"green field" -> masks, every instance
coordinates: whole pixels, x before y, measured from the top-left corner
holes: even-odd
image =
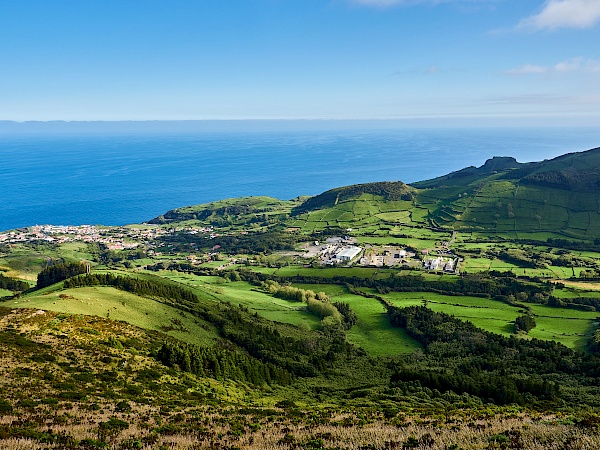
[[[162,272],[165,277],[189,286],[197,293],[209,293],[217,301],[226,301],[243,306],[269,320],[298,326],[301,328],[320,329],[320,320],[309,312],[303,303],[293,302],[277,298],[263,292],[246,282],[225,282],[221,277],[212,277],[198,276],[173,272]],[[322,291],[330,295],[332,302],[348,302],[357,315],[359,322],[347,332],[347,337],[350,342],[363,348],[372,355],[390,355],[410,352],[419,347],[417,343],[407,336],[404,330],[390,327],[384,306],[376,300],[349,294],[343,286],[326,284],[298,284],[294,286],[318,292]]]
[[[232,282],[227,282],[220,277],[199,276],[174,272],[161,272],[164,277],[183,284],[189,287],[198,295],[209,299],[213,301],[228,302],[246,307],[250,310],[269,320],[317,330],[320,326],[320,320],[308,312],[304,304],[276,298],[259,290],[254,286],[244,281]]]
[[[382,296],[396,306],[403,307],[426,304],[432,310],[449,314],[461,319],[470,321],[475,325],[489,331],[507,336],[514,331],[513,321],[520,315],[519,309],[501,302],[485,298],[462,296],[451,296],[427,292],[394,292]]]
[[[341,267],[331,268],[306,268],[298,266],[287,266],[281,268],[275,272],[275,275],[283,277],[300,275],[303,276],[312,276],[326,279],[338,276],[366,278],[372,278],[378,271],[377,269],[356,267],[348,268]]]
[[[99,286],[54,291],[50,288],[25,296],[18,300],[12,301],[6,304],[12,307],[34,308],[74,314],[94,315],[127,322],[133,325],[150,330],[161,331],[176,338],[189,342],[202,345],[211,345],[216,337],[212,326],[187,313],[159,302],[110,287]],[[59,298],[61,294],[69,296],[69,298]]]
[[[568,347],[583,351],[597,324],[597,319],[600,315],[598,312],[592,312],[561,308],[555,308],[543,305],[532,305],[537,326],[528,333],[532,337],[548,340],[554,340],[562,343]]]
[[[346,332],[348,340],[354,344],[360,346],[373,356],[380,356],[410,353],[421,347],[418,343],[408,336],[404,329],[391,327],[385,308],[378,300],[350,294],[333,296],[331,301],[348,303],[360,321]]]
[[[339,285],[317,284],[294,284],[295,287],[312,290],[316,292],[324,292],[330,296],[331,302],[337,302],[348,303],[360,321],[346,333],[349,341],[365,349],[368,353],[376,356],[391,355],[411,352],[421,346],[406,334],[405,330],[391,327],[387,316],[385,307],[376,299],[366,298],[362,296],[349,294],[345,287]]]
[[[75,261],[84,260],[91,261],[93,257],[88,250],[88,245],[82,242],[68,242],[60,244],[60,253],[66,260],[70,260]]]
[[[56,255],[52,251],[50,256],[45,252],[35,252],[28,248],[16,244],[11,250],[10,254],[4,255],[0,258],[0,269],[5,276],[10,277],[17,278],[35,283],[38,274],[45,266],[49,258]]]
[[[587,290],[577,289],[568,287],[561,289],[556,289],[553,291],[553,295],[559,298],[570,298],[585,297],[600,298],[600,291]]]

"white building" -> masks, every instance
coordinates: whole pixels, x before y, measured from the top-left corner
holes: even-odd
[[[347,262],[350,261],[358,255],[362,250],[362,248],[353,246],[351,247],[346,247],[341,250],[336,256],[336,259]]]

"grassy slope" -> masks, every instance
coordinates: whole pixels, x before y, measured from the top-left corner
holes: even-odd
[[[423,305],[426,301],[428,307],[434,311],[447,313],[471,322],[475,325],[492,332],[508,336],[513,332],[514,328],[512,324],[520,314],[519,309],[498,301],[484,298],[463,296],[448,296],[436,293],[422,292],[396,292],[383,295],[386,299],[390,300],[394,305],[404,307],[416,305]]]
[[[72,314],[81,314],[98,316],[126,322],[145,329],[161,331],[171,336],[194,344],[209,345],[213,343],[216,335],[211,326],[187,313],[154,300],[142,297],[110,287],[99,286],[62,290],[54,290],[48,289],[30,294],[7,304],[13,307],[35,308]],[[66,295],[71,298],[60,298],[59,295]]]
[[[569,347],[583,351],[597,324],[598,312],[593,312],[551,307],[544,305],[531,305],[536,321],[536,327],[529,332],[530,336],[541,339],[558,341]]]
[[[335,285],[308,285],[295,285],[315,292],[323,291],[330,295],[332,302],[348,302],[359,318],[359,323],[347,332],[348,341],[361,347],[374,356],[408,353],[420,346],[402,330],[392,328],[385,314],[385,308],[378,301],[354,295],[348,294],[345,288]],[[215,300],[226,301],[244,306],[263,317],[270,320],[313,329],[320,329],[320,320],[308,312],[304,304],[279,299],[258,290],[253,286],[245,282],[234,282],[224,283],[221,277],[203,277],[173,272],[164,272],[164,276],[183,283],[198,291],[208,291],[215,295]]]
[[[392,328],[387,317],[385,307],[377,300],[356,295],[346,294],[332,297],[332,301],[347,302],[357,315],[359,322],[355,325],[346,333],[349,341],[363,348],[370,354],[376,356],[381,356],[410,353],[421,347],[418,343],[408,336],[404,329],[396,328]]]
[[[538,448],[541,441],[545,448],[599,448],[599,439],[594,429],[574,425],[577,417],[520,411],[512,406],[505,408],[482,407],[465,410],[448,402],[444,415],[427,416],[427,402],[414,403],[414,410],[382,400],[378,407],[387,409],[385,415],[371,407],[358,405],[340,407],[314,402],[302,408],[283,409],[273,406],[278,400],[289,399],[289,390],[252,389],[236,383],[219,381],[178,373],[162,366],[148,356],[150,349],[156,345],[158,337],[126,324],[105,319],[77,316],[63,316],[49,312],[40,314],[33,310],[6,310],[0,307],[0,336],[3,350],[0,354],[0,407],[2,411],[0,425],[0,447],[7,450],[85,448],[241,448],[252,450],[289,447],[355,449],[358,443],[362,448],[402,448],[429,437],[427,448],[434,450],[496,448],[495,441],[508,435],[523,448]],[[116,428],[99,442],[100,432],[110,419],[125,430]],[[105,344],[110,338],[123,339],[124,348],[109,347]],[[454,396],[451,401],[460,401],[462,397]]]

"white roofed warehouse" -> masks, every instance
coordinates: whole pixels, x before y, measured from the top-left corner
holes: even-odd
[[[348,262],[350,261],[354,258],[362,251],[362,247],[358,247],[352,246],[353,247],[349,247],[343,248],[336,256],[336,260]]]

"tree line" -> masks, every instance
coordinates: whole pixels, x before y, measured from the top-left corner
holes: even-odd
[[[160,362],[169,367],[176,367],[183,371],[190,372],[203,377],[208,377],[220,380],[229,379],[237,381],[250,383],[256,385],[273,384],[286,385],[290,384],[293,378],[289,372],[271,363],[265,363],[243,352],[224,348],[202,347],[193,345],[180,341],[166,341],[158,351],[156,357]]]
[[[405,308],[388,307],[391,326],[405,328],[408,334],[423,345],[424,357],[417,364],[395,363],[392,383],[399,385],[408,381],[418,381],[423,386],[444,392],[450,390],[458,394],[467,393],[485,399],[490,399],[499,404],[515,403],[522,404],[531,404],[534,400],[538,402],[553,401],[561,396],[561,382],[571,388],[575,385],[594,387],[600,374],[600,357],[575,352],[557,342],[534,339],[528,340],[515,337],[504,337],[475,327],[472,323],[460,320],[446,314],[432,311],[422,306],[414,306]]]
[[[176,303],[190,306],[198,303],[198,298],[193,292],[170,283],[162,282],[155,280],[141,279],[105,273],[96,273],[94,274],[81,275],[65,280],[64,285],[65,289],[90,286],[109,286],[141,296],[152,297],[158,297],[174,301]]]
[[[21,292],[26,291],[30,287],[28,283],[21,280],[16,279],[7,277],[0,273],[0,289],[4,289],[9,290],[15,292]]]
[[[80,262],[75,263],[55,264],[50,266],[42,270],[37,277],[37,288],[40,289],[81,274],[84,274],[89,271],[89,266]]]

